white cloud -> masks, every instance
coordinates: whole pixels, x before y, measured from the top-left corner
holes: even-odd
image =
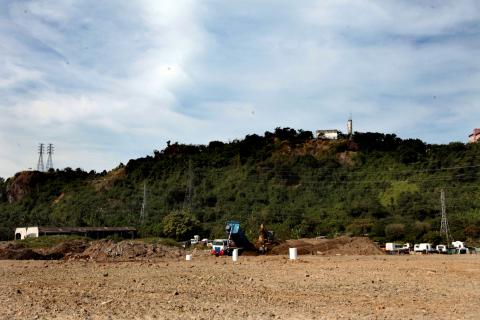
[[[58,145],[57,165],[102,170],[162,147],[166,140],[194,143],[206,143],[210,140],[227,140],[284,126],[313,130],[323,127],[344,129],[347,116],[352,111],[356,130],[396,132],[405,137],[419,137],[436,143],[462,139],[466,127],[477,126],[480,70],[480,43],[473,35],[478,32],[480,5],[475,0],[414,2],[408,1],[356,1],[336,0],[308,1],[292,4],[287,1],[203,2],[191,0],[162,1],[146,0],[120,3],[113,1],[67,1],[42,0],[0,3],[0,56],[0,138],[5,150],[0,155],[0,176],[12,175],[15,171],[32,167],[37,142],[48,140]],[[11,161],[11,153],[21,154],[24,161]]]

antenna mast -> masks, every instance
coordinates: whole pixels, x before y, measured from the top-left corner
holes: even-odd
[[[47,152],[48,156],[46,166],[46,171],[50,171],[48,170],[53,169],[53,165],[52,156],[54,152],[54,148],[53,144],[49,143],[47,147]]]
[[[38,161],[37,164],[37,170],[41,172],[45,171],[44,170],[44,165],[43,156],[45,149],[45,147],[43,143],[39,143],[38,151],[39,155]]]
[[[447,247],[449,244],[451,239],[452,239],[449,228],[446,212],[445,197],[445,193],[443,187],[441,190],[441,215],[442,213],[441,219],[441,223],[440,234],[443,236],[447,243]]]

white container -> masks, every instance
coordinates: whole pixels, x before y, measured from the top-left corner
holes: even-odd
[[[298,257],[297,252],[297,248],[289,248],[289,259],[292,260],[296,260]]]
[[[190,255],[186,255],[186,261],[191,261],[192,259],[192,255],[188,254]]]
[[[233,249],[232,255],[232,259],[235,263],[238,259],[238,249]]]

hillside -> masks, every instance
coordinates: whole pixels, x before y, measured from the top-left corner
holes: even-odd
[[[22,172],[4,181],[0,178],[0,239],[11,239],[15,226],[32,225],[69,226],[137,226],[143,236],[159,236],[186,239],[196,232],[206,237],[222,236],[224,221],[230,219],[239,219],[251,238],[256,234],[260,223],[264,223],[283,239],[325,235],[368,235],[374,240],[440,241],[438,231],[440,227],[440,189],[445,189],[447,211],[452,233],[456,239],[477,240],[480,234],[480,192],[479,188],[480,144],[451,143],[447,145],[430,145],[415,139],[403,140],[392,134],[368,133],[355,133],[352,140],[325,141],[313,139],[311,132],[278,127],[274,132],[266,132],[263,136],[249,135],[243,139],[225,143],[214,141],[206,145],[169,144],[163,151],[154,150],[153,155],[131,161],[108,172],[99,173],[68,169],[48,173]],[[140,217],[144,183],[147,193],[145,219],[141,224]]]

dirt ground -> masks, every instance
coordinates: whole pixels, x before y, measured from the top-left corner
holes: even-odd
[[[194,254],[192,262],[180,258],[166,258],[162,261],[104,262],[75,260],[67,261],[0,260],[0,319],[155,319],[416,319],[480,319],[480,255],[374,256],[302,256],[296,261],[289,261],[286,256],[241,256],[235,265],[229,257],[216,257]]]

